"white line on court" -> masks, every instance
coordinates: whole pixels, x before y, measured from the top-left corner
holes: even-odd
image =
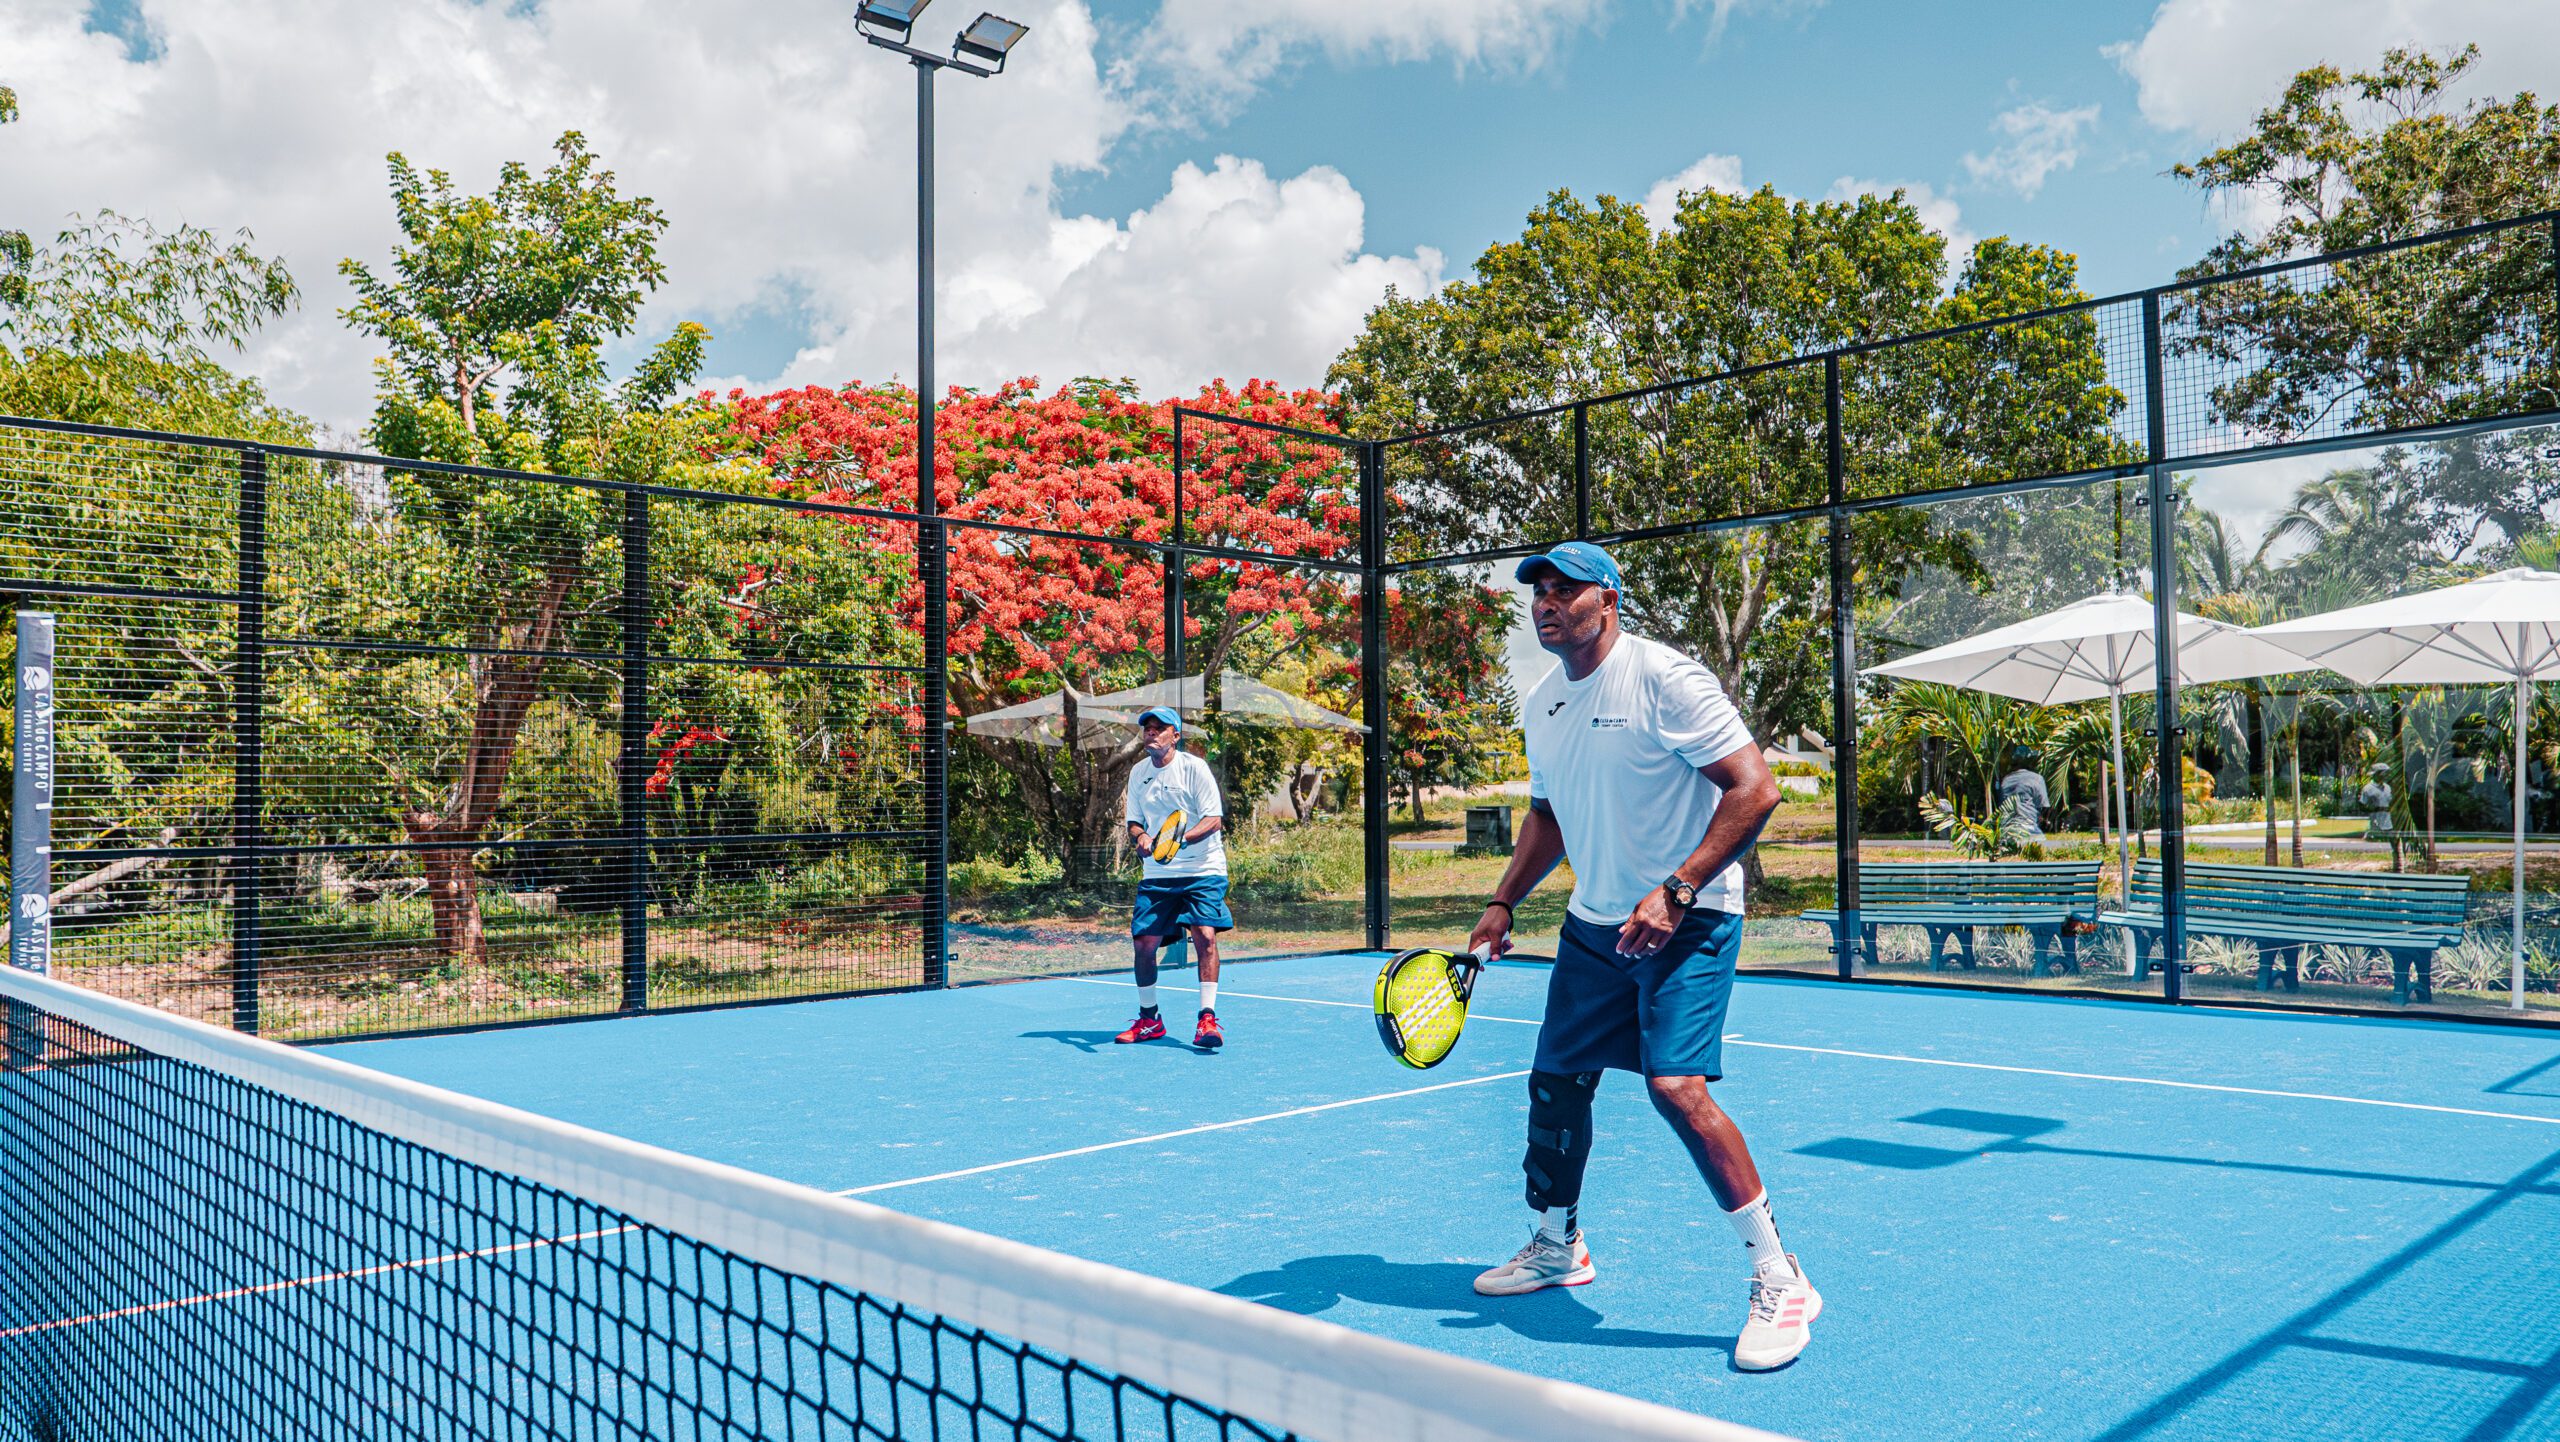
[[[916,1177],[838,1190],[833,1195],[850,1197],[1027,1166],[1033,1164],[1166,1141],[1201,1134],[1449,1090],[1526,1077],[1530,1073],[1525,1069],[1324,1103],[1254,1116],[1203,1124],[1180,1129]]]
[[[2238,1095],[2325,1102],[2560,1127],[2560,1117],[2553,1117],[2355,1096],[2257,1088],[2146,1077],[2092,1073],[1747,1040],[1729,1032],[1724,1040],[1737,1046],[1900,1063]],[[1252,999],[1330,1007],[1359,1007],[1357,1003],[1320,999],[1234,992],[1224,994]],[[1534,1020],[1490,1016],[1471,1012],[1468,1019],[1537,1026]],[[1093,978],[1059,978],[1101,985],[1129,986],[1133,983]],[[1197,988],[1166,987],[1167,990],[1192,991]]]

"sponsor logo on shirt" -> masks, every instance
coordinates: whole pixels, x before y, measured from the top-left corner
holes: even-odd
[[[1593,729],[1623,729],[1629,725],[1629,718],[1594,716],[1591,723]]]
[[[1557,714],[1568,702],[1564,700],[1559,700],[1551,705],[1547,713],[1550,718]]]

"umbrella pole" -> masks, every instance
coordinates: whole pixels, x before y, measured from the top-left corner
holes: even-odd
[[[2114,762],[2114,798],[2116,807],[2119,860],[2120,906],[2131,908],[2129,817],[2126,786],[2120,689],[2111,685],[2109,689],[2111,720],[2111,738]]]
[[[2511,1010],[2522,1012],[2525,1008],[2525,908],[2526,754],[2526,733],[2529,722],[2529,679],[2520,673],[2515,682],[2513,725],[2515,744],[2513,780],[2514,830],[2513,857],[2513,954],[2511,962]]]

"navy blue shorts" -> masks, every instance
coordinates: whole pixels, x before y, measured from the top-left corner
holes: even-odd
[[[1141,882],[1133,906],[1132,937],[1179,938],[1187,926],[1208,926],[1220,931],[1232,930],[1235,922],[1226,902],[1229,882],[1226,876],[1203,876]]]
[[[1562,927],[1534,1064],[1541,1072],[1574,1073],[1612,1069],[1638,1072],[1649,1077],[1697,1075],[1711,1081],[1721,1079],[1721,1046],[1742,935],[1741,915],[1703,909],[1688,914],[1662,951],[1644,958],[1617,954],[1618,927],[1594,925],[1568,913]]]

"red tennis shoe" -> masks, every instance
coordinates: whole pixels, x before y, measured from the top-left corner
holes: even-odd
[[[1128,1044],[1163,1039],[1167,1034],[1161,1018],[1142,1016],[1132,1022],[1128,1028],[1116,1036],[1115,1043]]]
[[[1209,1010],[1202,1010],[1199,1014],[1198,1024],[1193,1041],[1194,1047],[1206,1050],[1214,1050],[1221,1047],[1225,1040],[1222,1028],[1214,1012]]]

